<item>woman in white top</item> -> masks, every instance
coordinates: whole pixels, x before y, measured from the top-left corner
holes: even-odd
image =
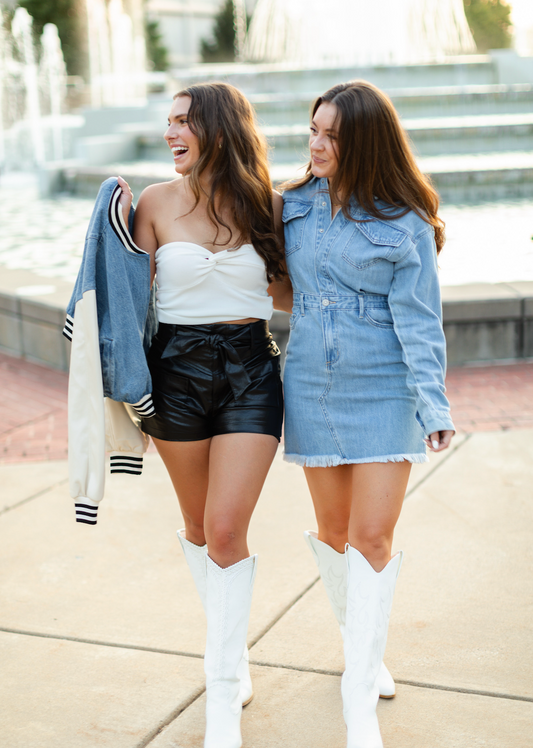
[[[224,83],[194,85],[175,96],[165,137],[173,153],[176,172],[184,178],[150,186],[141,194],[135,214],[134,241],[152,256],[152,280],[156,274],[159,329],[148,355],[152,377],[156,416],[143,420],[143,429],[152,436],[176,490],[186,526],[178,535],[207,616],[207,641],[204,661],[207,687],[205,748],[241,748],[240,718],[242,706],[252,699],[246,638],[257,557],[248,555],[247,534],[249,523],[280,438],[283,405],[279,366],[279,351],[267,328],[273,305],[290,309],[292,292],[286,275],[282,245],[282,197],[272,189],[267,165],[266,144],[257,129],[250,104],[238,90]],[[133,197],[128,185],[121,179],[123,208],[126,216]]]

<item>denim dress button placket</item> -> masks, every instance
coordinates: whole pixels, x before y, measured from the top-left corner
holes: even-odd
[[[320,231],[317,237],[316,272],[321,300],[321,314],[325,356],[328,369],[338,359],[338,341],[335,308],[335,302],[331,297],[337,296],[337,288],[328,268],[330,251],[343,227],[341,223],[337,218],[337,214],[332,220],[331,213],[331,204],[329,198],[319,194],[318,206],[319,220],[318,225],[324,232],[323,238]]]

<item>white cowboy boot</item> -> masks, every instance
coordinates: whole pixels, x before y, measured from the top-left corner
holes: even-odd
[[[379,694],[376,681],[385,647],[394,591],[403,556],[402,551],[395,555],[381,572],[377,573],[360,552],[347,544],[346,555],[348,574],[346,620],[344,646],[346,669],[341,682],[344,718],[347,726],[347,748],[383,748],[376,711]]]
[[[184,537],[185,530],[181,529],[177,533],[179,539],[203,607],[206,612],[206,565],[207,545],[200,546],[193,544]],[[249,704],[253,698],[253,690],[249,668],[249,656],[248,649],[245,642],[242,659],[238,669],[238,675],[241,685],[241,692],[242,706]]]
[[[224,569],[218,566],[210,557],[206,555],[206,597],[207,637],[204,664],[206,679],[206,728],[204,748],[241,748],[242,744],[240,725],[242,709],[242,700],[240,696],[240,683],[237,673],[246,640],[250,611],[253,585],[256,571],[257,559],[255,555]]]
[[[318,539],[316,532],[304,531],[304,537],[312,553],[320,573],[321,578],[325,587],[329,601],[340,628],[341,634],[344,642],[344,635],[346,612],[347,570],[345,554],[337,552],[330,546]],[[385,664],[382,661],[377,679],[377,683],[380,697],[388,699],[395,697],[395,683]]]

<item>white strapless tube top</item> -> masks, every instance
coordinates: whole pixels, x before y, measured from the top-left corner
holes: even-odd
[[[268,281],[264,261],[255,250],[252,244],[246,244],[236,249],[224,250],[214,253],[197,244],[181,241],[163,244],[155,253],[157,284],[156,306],[159,321],[163,323],[187,325],[206,324],[250,318],[270,320],[273,309],[272,299],[267,292]]]

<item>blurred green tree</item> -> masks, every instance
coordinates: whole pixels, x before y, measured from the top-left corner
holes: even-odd
[[[169,66],[168,49],[162,44],[162,36],[159,30],[159,25],[158,21],[146,18],[145,24],[146,51],[148,60],[152,65],[152,69],[158,71],[164,71],[168,70]]]
[[[235,38],[234,15],[233,0],[226,0],[215,17],[215,21],[212,34],[213,36],[213,41],[201,40],[201,56],[203,62],[232,62],[235,58]]]
[[[485,52],[491,49],[509,48],[512,43],[512,24],[510,18],[511,6],[503,0],[464,0],[464,6],[466,17],[479,52]]]
[[[80,44],[80,38],[82,33],[77,0],[19,0],[18,5],[26,9],[33,19],[34,34],[36,38],[40,37],[45,23],[52,23],[57,26],[68,75],[84,75],[86,63],[86,56],[83,51],[84,45]]]

